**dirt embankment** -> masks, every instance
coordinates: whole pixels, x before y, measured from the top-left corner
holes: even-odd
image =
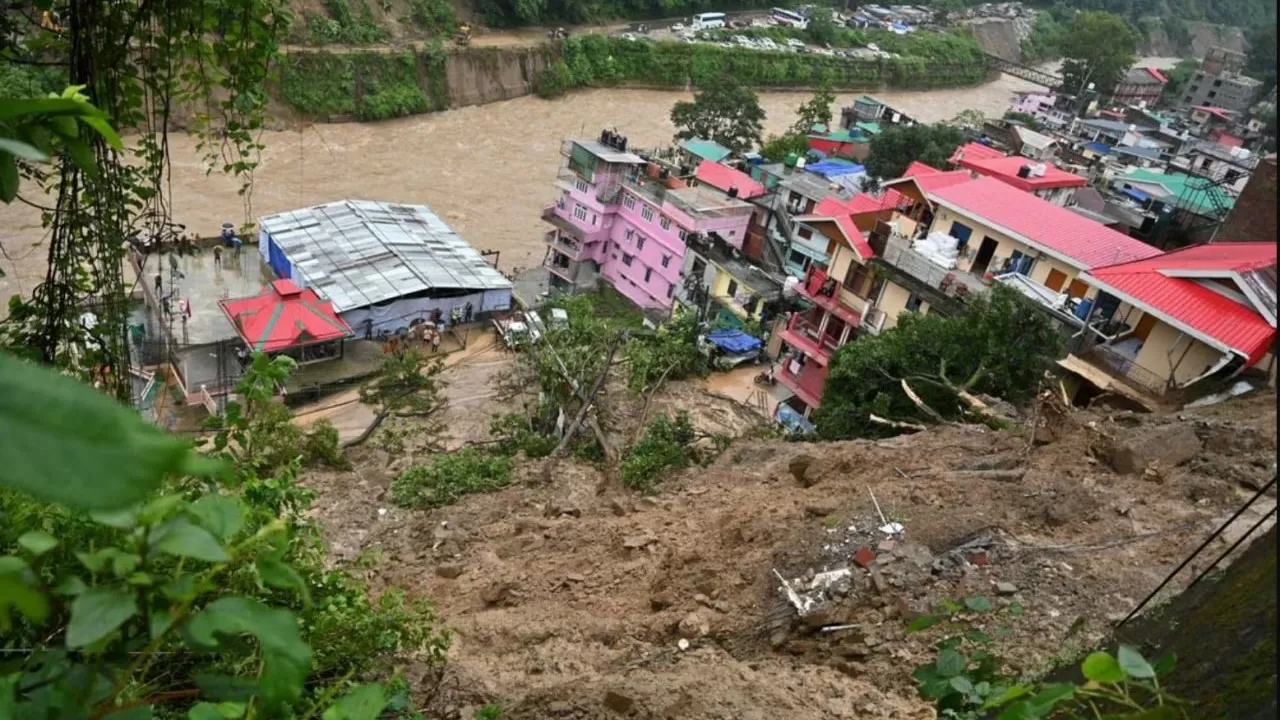
[[[1170,57],[1183,57],[1203,58],[1211,48],[1223,48],[1238,52],[1247,52],[1248,46],[1242,28],[1217,25],[1189,20],[1185,24],[1191,37],[1191,47],[1180,47],[1170,38],[1158,24],[1148,27],[1141,50],[1142,54]]]
[[[1003,607],[1018,601],[1026,613],[1011,619],[1007,653],[1022,668],[1035,671],[1068,660],[1129,610],[1275,470],[1275,395],[1271,394],[1180,415],[1152,416],[1090,412],[1045,415],[1037,435],[955,426],[890,440],[814,445],[740,439],[711,466],[679,472],[653,497],[638,497],[596,466],[568,460],[525,462],[511,488],[428,513],[397,510],[385,496],[391,474],[384,457],[359,457],[355,473],[310,477],[321,496],[315,512],[342,561],[365,549],[378,548],[382,560],[372,574],[376,585],[395,584],[432,600],[458,635],[444,682],[431,699],[434,710],[449,718],[483,702],[499,701],[510,718],[925,718],[933,716],[916,698],[908,672],[930,656],[931,635],[904,637],[903,619],[929,609],[938,598],[986,594]],[[698,386],[674,382],[654,405],[694,408],[697,425],[716,432],[742,432],[742,408],[705,395]],[[801,591],[821,572],[841,567],[853,569],[816,618],[797,619],[774,570]],[[890,543],[879,530],[881,512],[906,530]],[[639,412],[620,404],[612,422],[624,425]],[[843,631],[818,632],[818,625],[856,625]]]
[[[1021,41],[1030,36],[1035,18],[1019,18],[1008,19],[984,19],[972,21],[968,25],[979,45],[983,51],[1011,62],[1022,62]]]

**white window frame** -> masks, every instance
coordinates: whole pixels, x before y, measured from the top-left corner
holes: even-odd
[[[662,215],[660,221],[660,225],[663,230],[669,230],[671,225],[671,221],[669,217]]]
[[[636,200],[634,195],[628,193],[624,197],[624,206],[629,210],[635,210]]]
[[[580,178],[575,180],[575,188],[578,192],[583,193],[589,192],[590,187],[588,183]]]
[[[654,217],[654,212],[652,207],[646,204],[645,204],[641,211],[641,218],[647,222],[652,222]]]
[[[588,214],[586,206],[579,204],[575,204],[573,213],[575,218],[586,223],[588,216]]]

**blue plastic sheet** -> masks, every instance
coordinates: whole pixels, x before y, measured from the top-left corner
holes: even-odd
[[[712,331],[706,335],[706,340],[727,352],[735,354],[742,354],[757,351],[764,345],[761,340],[741,330],[721,329]]]

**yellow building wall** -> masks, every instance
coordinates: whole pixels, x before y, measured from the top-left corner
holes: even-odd
[[[961,216],[944,208],[938,208],[932,228],[934,232],[949,233],[953,222],[958,222],[973,229],[968,244],[970,251],[967,257],[961,257],[957,264],[960,271],[969,272],[985,237],[990,238],[998,243],[990,268],[998,267],[1016,251],[1028,254],[1040,256],[1033,267],[1029,279],[1043,286],[1051,270],[1057,269],[1067,277],[1061,289],[1065,290],[1078,275],[1078,270],[1058,260],[1029,247],[1025,244],[970,218]]]
[[[883,331],[897,326],[900,313],[906,312],[906,305],[911,295],[911,291],[891,281],[886,280],[879,300],[878,307],[886,316]],[[918,312],[926,315],[930,306],[927,301],[922,303]]]
[[[738,283],[739,288],[747,287],[743,281],[734,277],[718,265],[715,265],[715,276],[712,285],[712,297],[728,299],[732,310],[741,318],[745,319],[748,314],[746,308],[741,307],[730,295],[728,291],[731,280]],[[759,320],[762,314],[764,303],[757,303],[757,309],[751,315],[754,319]]]
[[[829,267],[828,274],[836,280],[839,294],[839,301],[858,312],[862,312],[867,304],[866,300],[860,298],[844,288],[843,282],[851,265],[861,265],[854,251],[842,243],[836,245]]]
[[[1175,384],[1180,384],[1203,374],[1222,359],[1223,353],[1197,340],[1184,336],[1178,341],[1182,333],[1165,322],[1156,321],[1134,361],[1143,368],[1166,380],[1172,377]],[[1170,356],[1169,349],[1176,341],[1178,345]]]

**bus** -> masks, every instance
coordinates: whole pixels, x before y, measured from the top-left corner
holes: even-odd
[[[793,27],[803,29],[807,28],[807,22],[805,18],[796,12],[777,7],[770,9],[770,19],[776,25]]]
[[[700,30],[721,28],[725,27],[725,13],[720,13],[712,12],[710,13],[702,13],[694,16],[692,22],[694,30]]]

